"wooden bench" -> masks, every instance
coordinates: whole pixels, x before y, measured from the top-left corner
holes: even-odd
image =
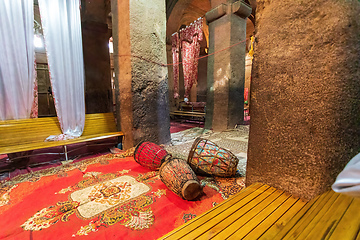
[[[360,199],[353,198],[330,191],[323,194],[307,203],[304,201],[285,192],[260,183],[256,183],[247,188],[208,211],[160,238],[161,239],[263,239],[271,240],[278,239],[339,239],[343,240],[352,239],[360,239]]]
[[[181,102],[179,105],[179,110],[182,111],[199,112],[205,112],[206,104],[206,102]]]
[[[32,150],[61,146],[64,146],[64,154],[67,161],[67,153],[66,146],[72,144],[93,141],[109,138],[116,137],[118,138],[123,136],[122,132],[117,131],[115,119],[113,113],[98,113],[96,114],[86,114],[85,119],[85,124],[83,133],[81,137],[75,139],[59,141],[51,141],[45,142],[45,139],[51,135],[57,135],[62,133],[60,127],[57,117],[42,118],[26,119],[14,120],[0,121],[0,154],[6,154],[10,155],[14,153],[23,152],[27,152],[26,156],[30,156]]]
[[[205,119],[205,103],[203,102],[187,102],[189,103],[181,102],[179,106],[179,110],[173,111],[170,112],[170,116],[173,117],[177,116],[184,117],[188,119],[194,119],[202,121],[206,120]]]
[[[178,116],[185,116],[192,117],[203,118],[205,117],[205,113],[197,112],[180,111],[174,111],[169,113],[171,114],[169,115]]]

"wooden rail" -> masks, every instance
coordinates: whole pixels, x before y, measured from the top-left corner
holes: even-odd
[[[174,111],[169,113],[171,114],[169,115],[178,116],[183,116],[198,117],[202,118],[205,117],[205,113],[201,112],[197,112],[185,111]]]

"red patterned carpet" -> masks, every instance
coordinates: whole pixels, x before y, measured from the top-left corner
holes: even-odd
[[[156,239],[209,209],[243,188],[244,184],[244,178],[200,178],[204,192],[199,199],[192,201],[183,200],[172,192],[161,182],[157,171],[151,171],[137,164],[129,152],[118,154],[109,154],[92,158],[79,162],[47,169],[30,174],[18,176],[9,181],[1,182],[0,195],[0,239],[142,239]]]

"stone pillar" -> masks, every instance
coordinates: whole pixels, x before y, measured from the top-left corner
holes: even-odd
[[[177,102],[175,98],[174,100],[174,87],[173,66],[169,65],[168,68],[168,85],[169,91],[168,89],[169,95],[169,107],[170,111],[172,111],[176,110]],[[172,47],[171,43],[169,43],[166,45],[167,53],[167,63],[170,64],[172,63]]]
[[[207,90],[207,58],[201,58],[203,59],[199,59],[198,68],[198,73],[197,92],[197,101],[200,102],[206,102]],[[200,55],[200,56],[204,56],[205,54],[204,55]]]
[[[206,13],[206,19],[209,24],[209,47],[208,68],[208,75],[207,73],[208,82],[206,116],[205,128],[212,128],[216,131],[221,131],[227,129],[232,128],[237,124],[243,123],[244,117],[244,96],[245,66],[245,61],[246,41],[221,52],[211,55],[213,53],[231,46],[246,39],[246,25],[247,17],[251,14],[252,8],[242,1],[224,0],[211,0],[211,4],[212,10]]]
[[[165,1],[161,0],[135,1],[128,0],[124,1],[112,0],[113,27],[114,49],[114,65],[115,71],[116,93],[119,126],[125,134],[124,148],[132,147],[142,140],[150,141],[161,144],[170,142],[170,131],[169,102],[167,78],[167,67],[159,64],[166,64],[166,24]]]
[[[194,83],[190,91],[189,101],[192,102],[197,102],[197,83]]]
[[[84,58],[85,78],[86,82],[85,97],[86,113],[99,113],[112,111],[111,87],[110,64],[110,58],[108,45],[110,36],[107,23],[107,14],[104,0],[94,0],[92,1],[82,1],[81,5],[83,50]]]
[[[289,1],[273,0],[259,0],[257,8],[256,17],[256,42],[251,87],[251,121],[246,179],[246,184],[261,182],[286,191],[305,199],[310,199],[329,189],[347,162],[360,151],[360,103],[359,99],[360,85],[360,63],[359,59],[360,45],[360,2],[356,0],[343,1],[331,0],[304,0],[299,5]]]

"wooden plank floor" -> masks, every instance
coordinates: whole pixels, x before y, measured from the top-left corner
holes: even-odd
[[[278,222],[278,226],[284,226],[291,218],[294,214],[303,208],[306,202],[302,200],[284,192],[263,184],[256,183],[211,209],[207,212],[192,220],[159,239],[240,239],[255,239],[260,237],[265,233],[274,229],[274,225]]]
[[[183,225],[159,239],[252,239],[272,240],[278,239],[360,239],[359,228],[360,230],[360,199],[353,198],[330,191],[323,194],[312,200],[308,203],[287,193],[264,184],[256,183],[196,218]]]
[[[302,212],[297,213],[289,223],[280,231],[276,235],[273,239],[329,239],[336,240],[334,239],[345,240],[350,239],[352,240],[360,238],[360,198],[355,198],[351,197],[331,191],[328,191],[308,203],[305,207]]]

